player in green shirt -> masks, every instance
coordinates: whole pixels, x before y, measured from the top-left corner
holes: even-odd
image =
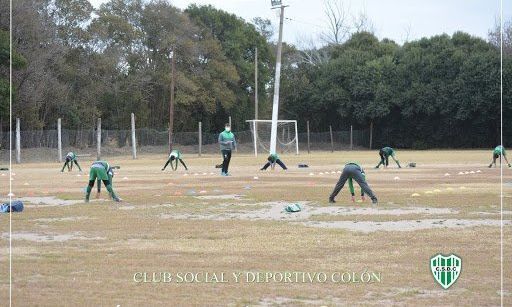
[[[491,168],[493,164],[494,164],[496,168],[496,160],[500,157],[502,156],[505,160],[506,161],[508,166],[511,167],[511,165],[508,160],[506,156],[505,148],[501,145],[497,145],[493,151],[493,159],[491,163],[488,167]],[[500,160],[500,166],[501,164],[501,158]]]
[[[229,176],[228,170],[231,158],[232,151],[236,145],[235,135],[231,132],[231,128],[228,122],[225,126],[225,130],[219,134],[218,141],[223,159],[221,174],[223,176]]]
[[[68,171],[72,171],[73,165],[73,163],[76,164],[80,172],[83,170],[81,168],[77,161],[77,157],[75,153],[73,152],[68,152],[65,158],[65,162],[61,170],[62,173],[67,166],[68,170]]]
[[[355,201],[355,196],[353,184],[352,180],[354,180],[358,183],[361,188],[361,195],[364,201],[364,194],[367,194],[371,199],[373,204],[377,204],[378,202],[377,198],[369,186],[366,181],[365,173],[362,167],[358,164],[354,162],[351,162],[346,164],[340,177],[333,191],[329,197],[329,203],[335,203],[335,198],[339,192],[340,192],[347,180],[349,180],[349,187],[352,197],[352,201]]]
[[[120,202],[121,200],[115,193],[112,187],[112,181],[114,174],[113,170],[110,166],[106,161],[95,161],[91,166],[89,176],[89,183],[86,189],[85,201],[89,203],[90,194],[94,185],[96,180],[102,180],[107,190],[114,201]]]
[[[389,157],[391,156],[394,161],[395,161],[399,168],[401,168],[401,167],[398,160],[396,158],[394,149],[390,147],[385,147],[379,150],[379,155],[381,159],[379,163],[375,168],[378,169],[382,163],[382,166],[383,164],[385,168],[387,168],[389,164]]]
[[[272,170],[273,169],[274,169],[276,163],[280,165],[281,166],[283,170],[287,170],[287,169],[286,165],[282,162],[277,154],[270,154],[268,158],[267,157],[268,162],[259,170],[266,170],[270,165]]]
[[[189,170],[188,169],[182,158],[182,155],[180,151],[178,150],[172,150],[165,165],[164,166],[161,170],[164,171],[166,167],[170,164],[172,169],[175,170],[177,169],[178,165],[178,161],[184,166],[185,170]],[[174,160],[175,162],[174,167],[172,163]]]

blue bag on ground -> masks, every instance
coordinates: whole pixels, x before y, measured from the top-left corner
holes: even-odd
[[[10,210],[9,203],[5,203],[1,205],[0,210],[1,213],[6,213],[11,211],[14,212],[22,212],[24,207],[23,202],[21,201],[12,201],[11,204],[11,209],[13,210]]]

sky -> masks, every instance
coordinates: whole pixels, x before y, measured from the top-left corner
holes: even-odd
[[[361,13],[365,13],[373,23],[377,37],[391,39],[398,43],[445,33],[450,35],[459,30],[486,39],[489,29],[493,28],[500,15],[500,0],[336,0],[341,2],[350,15],[357,16]],[[285,10],[285,21],[283,31],[283,40],[288,43],[299,45],[323,44],[320,36],[327,28],[323,0],[283,0],[283,4],[290,5]],[[271,10],[270,0],[167,0],[172,4],[182,9],[193,3],[200,4],[210,4],[217,8],[237,15],[250,22],[255,17],[270,18],[277,34],[279,19],[278,10]],[[503,14],[505,20],[512,20],[512,0],[503,0]],[[96,7],[108,0],[88,0]]]

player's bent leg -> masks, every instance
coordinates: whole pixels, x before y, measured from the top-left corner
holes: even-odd
[[[170,162],[170,159],[168,159],[164,166],[161,170],[164,171]]]
[[[117,202],[120,202],[121,200],[115,193],[113,189],[110,181],[108,180],[103,180],[103,182],[112,199]]]
[[[368,195],[372,200],[372,201],[375,205],[378,201],[377,198],[368,184],[360,172],[359,172],[355,174],[354,174],[352,178],[358,183],[364,193]]]
[[[347,167],[345,167],[345,168],[340,176],[339,180],[337,182],[333,191],[329,197],[329,202],[331,203],[335,203],[335,198],[339,193],[343,187],[349,176],[349,172],[350,173],[347,169]]]
[[[74,162],[77,166],[80,172],[82,172],[82,170],[78,162],[75,160]]]
[[[267,162],[260,170],[264,171],[265,170],[272,164],[269,162]]]
[[[283,168],[281,169],[287,170],[287,168],[285,164],[279,159],[277,159],[276,162],[278,164]]]
[[[183,166],[185,169],[185,170],[189,170],[188,169],[186,165],[182,159],[179,159],[179,161]]]
[[[86,187],[86,191],[85,202],[89,202],[90,194],[94,185],[95,181],[94,178],[93,180],[89,180],[88,186]]]

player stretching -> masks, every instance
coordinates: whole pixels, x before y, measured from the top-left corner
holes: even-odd
[[[496,168],[496,160],[500,157],[502,156],[505,160],[510,168],[511,166],[506,156],[505,148],[501,145],[498,145],[493,151],[493,159],[491,163],[488,167],[491,168],[493,164],[494,164]],[[500,159],[500,166],[501,164],[501,157]]]
[[[112,187],[112,181],[114,174],[113,170],[110,166],[106,161],[95,161],[91,166],[89,176],[89,183],[86,189],[85,203],[89,201],[90,194],[95,183],[96,179],[103,181],[106,188],[113,200],[119,203],[121,200],[115,193]],[[100,184],[98,181],[98,185]]]
[[[343,187],[346,181],[349,180],[349,187],[352,197],[352,201],[355,201],[355,195],[352,180],[354,180],[358,183],[361,188],[361,196],[364,201],[364,194],[367,194],[371,199],[373,204],[377,204],[378,202],[377,198],[367,183],[365,177],[365,173],[362,167],[358,164],[354,162],[351,162],[346,164],[340,177],[333,191],[329,197],[329,203],[335,203],[335,198],[340,191]]]
[[[267,160],[269,161],[259,170],[266,170],[270,165],[272,170],[273,169],[274,169],[276,163],[280,165],[281,166],[283,170],[287,170],[287,169],[286,165],[282,162],[277,154],[270,154]]]
[[[389,157],[391,156],[394,161],[395,161],[399,168],[401,168],[401,167],[398,160],[396,158],[394,149],[390,147],[385,147],[379,150],[379,155],[381,159],[379,163],[375,168],[378,169],[382,163],[382,166],[383,164],[385,168],[387,168],[389,164]]]
[[[229,176],[228,170],[231,157],[232,151],[235,147],[236,143],[234,134],[231,132],[231,128],[228,122],[225,126],[225,130],[219,134],[218,141],[223,159],[221,174],[223,176]]]
[[[164,166],[161,170],[164,171],[166,167],[170,164],[172,169],[175,171],[176,170],[177,170],[178,165],[178,161],[184,166],[185,170],[189,170],[188,169],[182,158],[182,155],[180,151],[178,150],[172,150],[165,165]],[[175,165],[172,164],[173,161],[175,161]]]
[[[61,170],[62,173],[66,167],[67,165],[68,171],[71,171],[73,167],[73,163],[76,164],[80,172],[82,172],[82,170],[80,166],[77,161],[77,157],[75,153],[73,152],[68,152],[65,158],[65,162]]]

